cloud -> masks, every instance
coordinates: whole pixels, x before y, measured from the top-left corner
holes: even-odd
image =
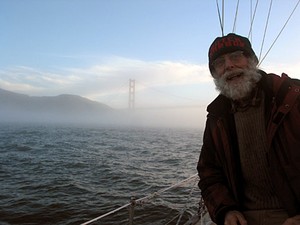
[[[212,80],[206,64],[195,64],[183,61],[147,61],[118,57],[110,57],[101,60],[96,64],[86,67],[61,68],[57,70],[44,70],[22,66],[20,66],[0,71],[0,88],[20,93],[37,96],[53,96],[66,93],[71,94],[80,95],[87,98],[104,103],[117,108],[126,108],[128,103],[128,93],[129,79],[134,79],[136,82],[135,90],[137,94],[137,100],[142,107],[148,107],[145,105],[176,105],[178,101],[181,104],[188,104],[187,99],[194,100],[192,104],[202,100],[202,104],[206,104],[216,96]],[[291,77],[300,78],[299,72],[300,64],[296,62],[292,64],[264,63],[262,68],[267,72],[271,72],[279,74],[283,72],[288,73]]]
[[[127,99],[129,79],[135,79],[136,83],[142,85],[136,85],[136,91],[144,91],[148,88],[158,88],[163,89],[167,87],[182,87],[182,92],[185,86],[204,83],[212,81],[206,65],[199,65],[186,62],[160,61],[146,61],[117,57],[111,57],[103,60],[99,64],[84,68],[75,67],[73,68],[62,68],[59,70],[53,71],[39,70],[35,68],[20,66],[0,71],[1,78],[0,83],[0,87],[9,90],[19,92],[25,94],[42,96],[57,95],[65,93],[80,95],[94,100],[105,101],[104,99],[114,95],[126,95]]]
[[[300,79],[300,72],[299,74],[300,68],[300,62],[297,62],[293,63],[275,63],[277,64],[272,63],[268,63],[264,64],[261,68],[268,73],[274,73],[280,75],[282,74],[280,73],[285,73],[289,75],[292,78]]]

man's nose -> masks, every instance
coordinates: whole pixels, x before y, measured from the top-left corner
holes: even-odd
[[[229,70],[233,68],[234,68],[235,65],[229,57],[225,57],[225,65],[224,66],[225,70]]]

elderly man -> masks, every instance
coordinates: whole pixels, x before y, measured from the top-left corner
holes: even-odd
[[[278,76],[274,74],[267,74],[257,68],[258,60],[247,38],[231,33],[226,36],[216,38],[209,49],[209,68],[217,89],[221,93],[207,108],[208,113],[201,152],[197,168],[200,177],[199,186],[210,215],[213,221],[218,224],[233,225],[285,225],[300,224],[300,99],[299,95],[300,81],[290,78],[286,75]]]

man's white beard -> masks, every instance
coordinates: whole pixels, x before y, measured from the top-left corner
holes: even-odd
[[[240,100],[249,96],[250,96],[257,83],[261,78],[261,74],[258,72],[256,68],[254,68],[240,69],[238,68],[233,71],[229,71],[224,73],[221,77],[217,78],[214,78],[214,82],[216,86],[216,89],[221,92],[220,93],[233,100]],[[227,80],[227,78],[237,74],[242,74],[241,77],[240,77],[236,79],[240,79],[239,82],[234,82],[236,81],[231,82]]]

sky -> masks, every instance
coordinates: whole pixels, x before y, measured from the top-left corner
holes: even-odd
[[[54,96],[62,94],[75,94],[106,104],[117,109],[126,109],[128,105],[129,79],[135,80],[135,109],[158,108],[181,108],[186,107],[194,110],[198,107],[205,113],[205,107],[218,95],[208,69],[207,50],[214,39],[222,35],[216,2],[212,0],[0,0],[0,88],[32,96]],[[263,58],[280,32],[299,0],[277,0],[273,1],[269,19],[267,24],[270,1],[258,1],[257,10],[255,10],[255,0],[250,1],[242,0],[239,5],[235,27],[233,29],[237,1],[226,1],[222,11],[222,1],[218,1],[221,8],[220,13],[224,12],[224,34],[234,32],[248,37],[252,22],[250,39],[257,55]],[[284,72],[295,78],[300,78],[300,46],[299,42],[300,32],[300,5],[296,10],[272,48],[261,64],[261,68],[268,72],[280,74]],[[251,13],[255,12],[255,18],[251,21]]]

